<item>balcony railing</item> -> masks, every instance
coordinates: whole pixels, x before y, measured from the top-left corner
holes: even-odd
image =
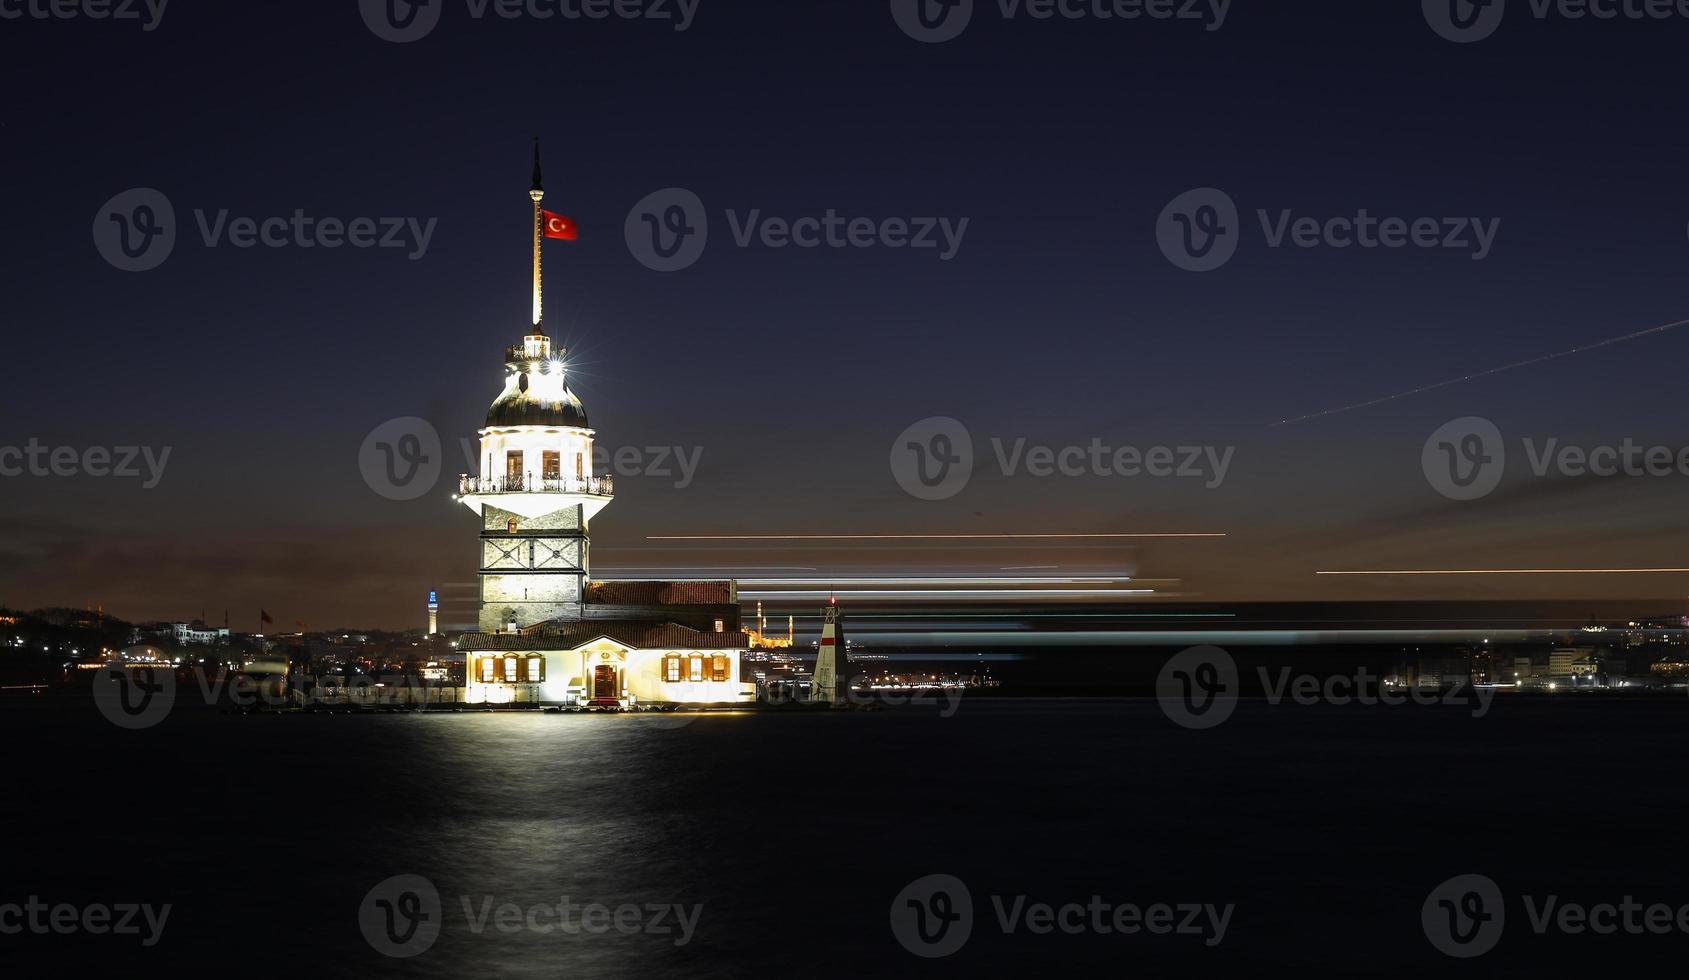
[[[571,477],[557,477],[513,476],[500,479],[476,477],[465,475],[460,477],[460,495],[483,494],[530,493],[582,494],[598,496],[613,496],[613,479],[607,476],[585,478]]]

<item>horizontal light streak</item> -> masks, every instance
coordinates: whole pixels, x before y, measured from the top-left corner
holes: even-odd
[[[603,570],[603,575],[624,574],[631,572],[669,572],[692,571],[733,572],[740,571],[805,571],[809,572],[820,571],[816,566],[627,566],[620,568]]]
[[[1143,589],[1010,589],[969,590],[953,589],[876,589],[740,590],[740,600],[795,599],[825,598],[835,596],[839,598],[928,598],[932,597],[997,599],[1152,595],[1155,590]]]
[[[1436,569],[1337,571],[1317,571],[1315,575],[1346,576],[1417,576],[1440,575],[1516,575],[1585,574],[1678,574],[1689,573],[1689,568],[1611,568],[1549,569]]]
[[[1231,630],[1227,629],[1054,631],[1036,633],[932,630],[917,632],[882,631],[858,628],[851,630],[851,642],[872,646],[887,645],[903,647],[949,646],[964,643],[987,647],[1069,648],[1131,646],[1171,648],[1206,644],[1246,646],[1295,646],[1337,644],[1477,642],[1487,639],[1497,642],[1541,641],[1555,631],[1516,629],[1478,630],[1452,629],[1412,630],[1395,629],[1373,630]]]
[[[1069,578],[980,576],[976,577],[880,577],[784,579],[739,579],[740,584],[752,586],[803,585],[818,587],[837,586],[892,586],[915,587],[931,585],[1006,585],[1023,586],[1052,585],[1107,585],[1132,581],[1126,576]]]
[[[1021,539],[1115,539],[1138,538],[1223,538],[1227,536],[1225,532],[1134,532],[1130,533],[977,533],[955,534],[743,534],[721,535],[647,535],[645,540],[660,541],[688,541],[831,540],[978,540]]]

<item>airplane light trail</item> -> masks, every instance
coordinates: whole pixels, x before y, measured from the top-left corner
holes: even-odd
[[[1131,581],[1130,576],[1059,578],[988,576],[972,577],[814,577],[802,579],[779,578],[739,579],[741,585],[758,586],[797,585],[818,587],[839,586],[873,586],[1002,585],[1025,586],[1052,585],[1106,585]]]
[[[974,590],[920,589],[860,589],[746,590],[739,593],[740,600],[805,599],[821,599],[830,597],[868,599],[926,598],[939,597],[955,599],[1048,598],[1076,598],[1080,597],[1153,595],[1154,589],[1061,588],[1057,589],[996,589]]]
[[[960,534],[748,534],[726,535],[647,535],[645,540],[662,541],[859,540],[983,540],[1006,539],[1111,539],[1134,538],[1223,538],[1227,536],[1224,532],[1140,532],[1136,533],[982,533]]]
[[[1650,335],[1664,332],[1689,324],[1689,319],[1686,319],[1634,332],[1629,334],[1575,347],[1559,352],[1543,355],[1447,380],[1414,388],[1387,396],[1273,422],[1269,427],[1276,427],[1348,412],[1385,403],[1403,398],[1576,354],[1626,342]]]
[[[1560,569],[1440,569],[1341,571],[1317,571],[1316,575],[1338,576],[1459,575],[1568,574],[1679,574],[1689,573],[1689,568],[1564,568]]]

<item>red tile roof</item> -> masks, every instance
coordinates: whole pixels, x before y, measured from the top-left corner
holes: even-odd
[[[750,638],[743,632],[704,632],[677,624],[625,621],[555,620],[527,628],[523,634],[466,634],[459,639],[459,649],[528,651],[541,650],[573,650],[600,638],[606,638],[635,649],[711,650],[720,649],[741,650],[750,648]]]
[[[588,603],[612,605],[726,605],[735,603],[733,581],[657,581],[611,580],[589,582],[586,599]]]

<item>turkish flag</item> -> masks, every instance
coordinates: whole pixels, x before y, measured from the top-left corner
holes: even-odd
[[[542,209],[543,227],[545,237],[570,241],[575,241],[577,237],[577,227],[575,219]]]

